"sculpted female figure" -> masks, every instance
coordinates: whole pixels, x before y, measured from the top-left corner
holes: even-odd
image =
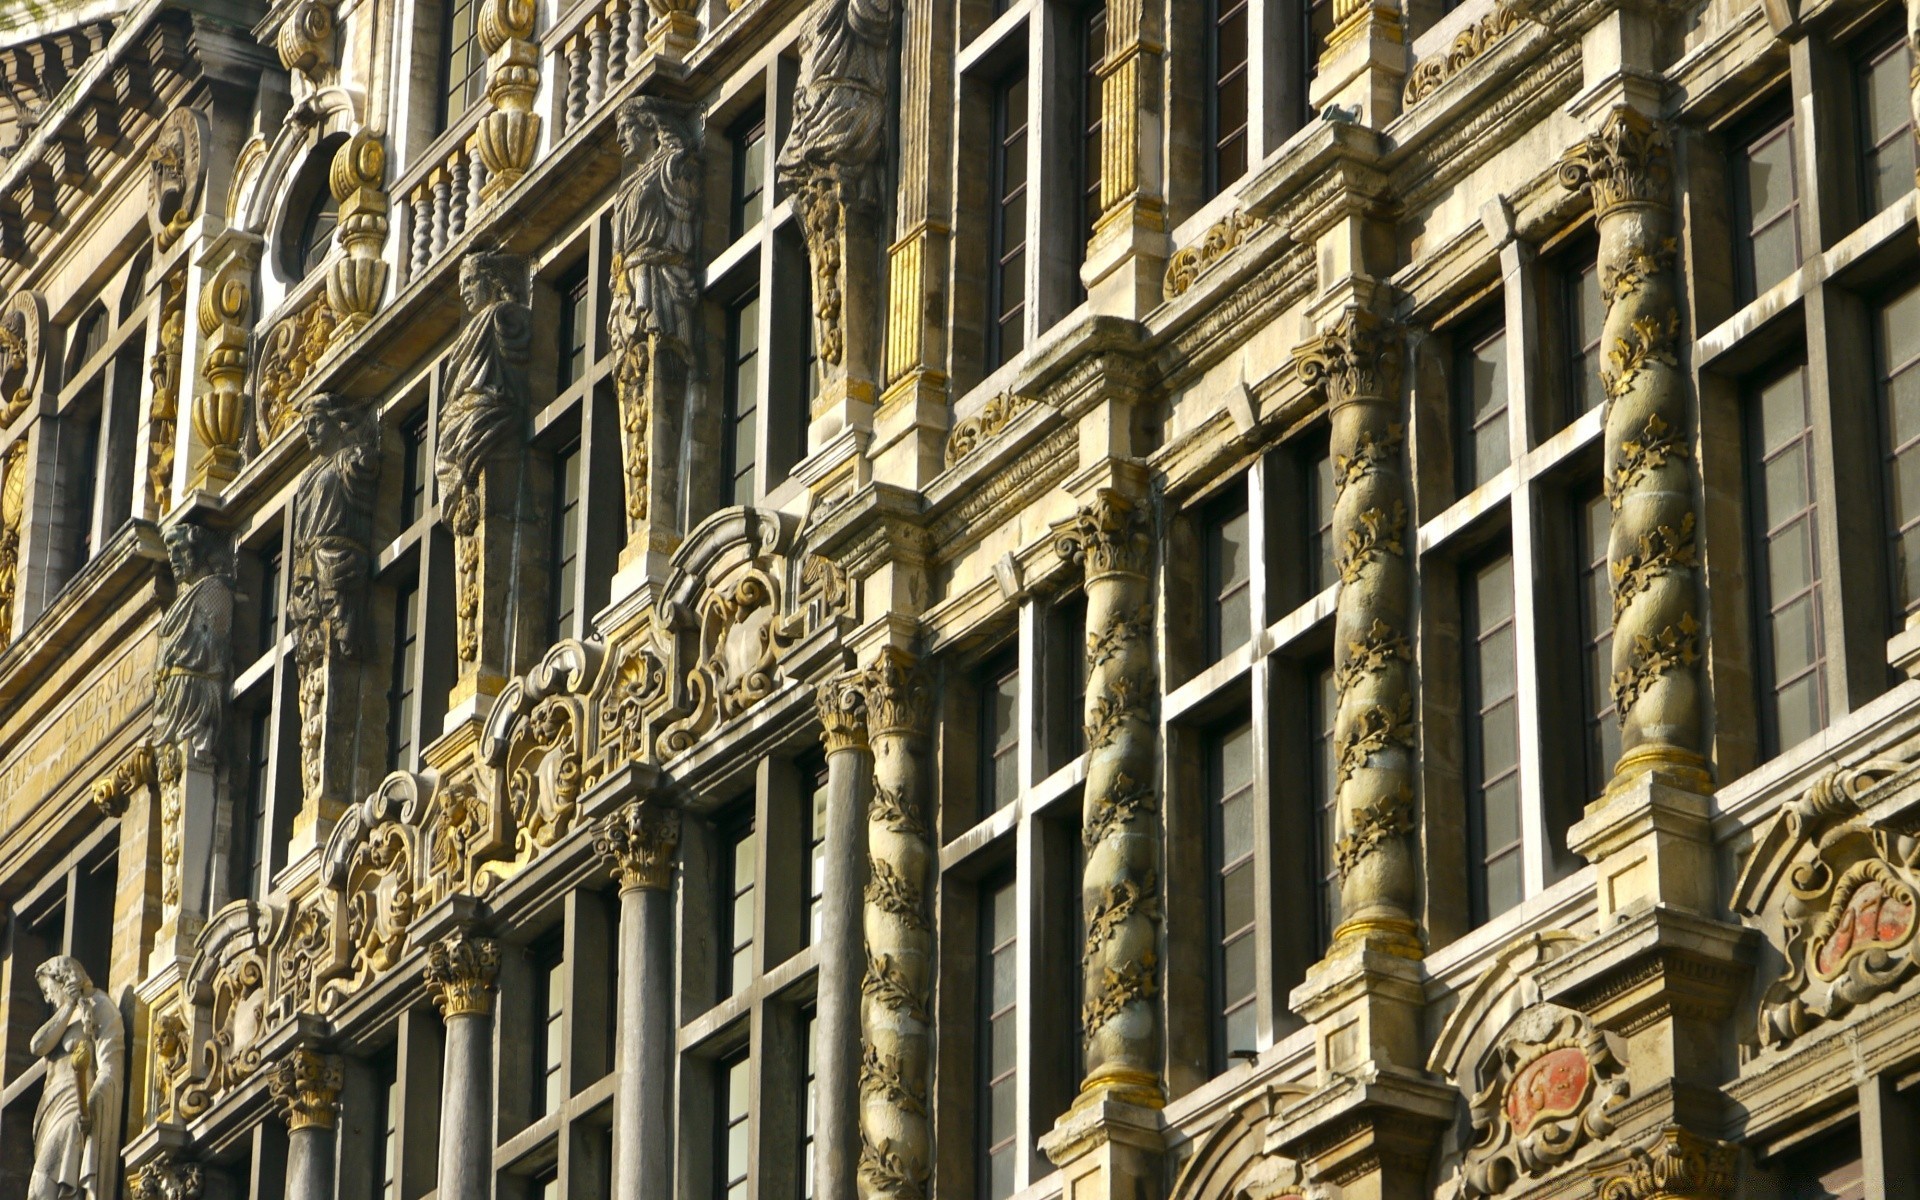
[[[54,1014],[34,1033],[28,1045],[32,1053],[48,1060],[33,1128],[34,1162],[26,1200],[89,1200],[107,1193],[115,1163],[116,1124],[120,1120],[124,1034],[119,1011],[106,995],[94,986],[83,966],[73,957],[59,956],[41,965],[34,974]]]
[[[532,316],[527,304],[529,285],[526,260],[505,253],[474,251],[462,259],[459,290],[470,317],[450,357],[447,382],[448,399],[439,418],[435,471],[448,521],[457,536],[471,536],[481,520],[479,481],[484,464],[526,420],[530,401],[526,372],[532,337]]]

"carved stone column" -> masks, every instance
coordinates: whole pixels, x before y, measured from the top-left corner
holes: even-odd
[[[481,196],[488,202],[519,181],[530,167],[538,142],[541,119],[533,110],[540,82],[539,45],[533,40],[538,7],[533,0],[482,0],[478,15],[477,37],[488,58],[489,79],[486,94],[491,109],[478,126],[479,152],[489,174]]]
[[[1679,1127],[1661,1131],[1649,1144],[1633,1148],[1624,1157],[1590,1170],[1598,1200],[1729,1200],[1737,1194],[1737,1146],[1699,1137]]]
[[[198,325],[205,347],[201,368],[205,386],[193,399],[192,427],[201,455],[192,468],[191,487],[218,490],[237,475],[242,464],[241,447],[246,428],[247,406],[244,389],[248,365],[248,329],[252,320],[252,277],[259,246],[257,241],[216,243],[217,265],[211,263],[198,300]]]
[[[889,52],[895,9],[893,0],[828,0],[816,7],[802,36],[800,75],[795,92],[792,130],[777,159],[779,177],[793,193],[811,267],[811,297],[819,381],[810,446],[817,446],[847,426],[869,427],[880,371],[881,298],[878,278],[884,237],[880,219],[892,65]]]
[[[298,1046],[268,1068],[268,1088],[289,1131],[286,1167],[286,1200],[333,1200],[334,1138],[340,1093],[344,1085],[344,1071],[338,1058]]]
[[[623,568],[636,566],[647,577],[663,578],[670,556],[680,543],[680,441],[694,375],[692,339],[699,288],[694,266],[702,188],[699,152],[699,123],[688,105],[646,95],[625,101],[618,114],[618,130],[626,171],[615,200],[614,218],[613,309],[609,329],[621,423],[628,540],[621,557]]]
[[[857,1189],[862,1200],[919,1200],[927,1194],[932,1168],[932,1132],[930,1118],[931,1008],[934,943],[928,900],[936,863],[926,820],[921,751],[930,716],[931,696],[925,677],[907,653],[889,647],[858,678],[865,695],[874,765],[873,798],[866,812],[869,880],[864,891],[865,974],[861,982],[860,1152]]]
[[[593,837],[596,851],[610,860],[620,889],[617,1069],[613,1139],[613,1195],[631,1200],[668,1200],[672,1193],[673,1066],[675,1062],[673,872],[681,822],[678,811],[656,802],[632,801],[604,819]]]
[[[820,685],[817,695],[828,774],[821,926],[816,940],[817,990],[815,1021],[814,1196],[853,1195],[860,1152],[859,1077],[861,1068],[862,892],[867,882],[867,816],[873,795],[873,762],[867,722],[867,672],[856,672]]]
[[[449,728],[470,716],[469,703],[498,694],[505,681],[525,666],[542,634],[539,607],[545,595],[546,555],[534,528],[539,509],[528,450],[530,392],[526,372],[532,339],[528,265],[524,257],[476,250],[461,261],[460,289],[470,317],[448,363],[445,403],[439,417],[435,467],[444,516],[455,537],[457,677],[450,703]]]
[[[1294,350],[1295,370],[1308,385],[1324,394],[1330,411],[1336,495],[1332,528],[1341,583],[1336,604],[1335,675],[1338,697],[1334,723],[1341,920],[1335,942],[1359,939],[1406,958],[1420,957],[1413,838],[1415,824],[1413,700],[1413,666],[1409,643],[1411,575],[1408,491],[1402,459],[1405,426],[1397,395],[1399,354],[1394,332],[1369,310],[1349,306],[1321,336]]]
[[[390,201],[384,189],[386,173],[385,148],[378,134],[358,129],[336,153],[330,166],[329,185],[338,206],[337,241],[346,253],[329,261],[326,289],[328,305],[338,319],[330,336],[334,342],[350,338],[370,321],[384,295],[389,270],[383,254],[390,227]]]
[[[500,963],[498,943],[459,928],[428,945],[424,979],[444,1021],[445,1031],[437,1194],[445,1200],[482,1200],[491,1194],[493,1055],[493,994]]]
[[[1082,274],[1094,311],[1138,319],[1160,303],[1168,251],[1161,139],[1164,125],[1164,6],[1145,0],[1108,0],[1105,55],[1095,69],[1101,80],[1100,215],[1094,225]]]
[[[12,641],[18,604],[21,561],[20,546],[26,509],[29,441],[30,435],[24,433],[0,454],[0,649]]]

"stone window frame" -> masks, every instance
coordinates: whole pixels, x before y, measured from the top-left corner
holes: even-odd
[[[1891,57],[1899,57],[1909,70],[1895,73],[1910,79],[1914,62],[1912,48],[1895,15],[1890,14],[1853,40],[1855,44],[1849,47],[1857,95],[1855,128],[1862,168],[1860,185],[1863,210],[1874,210],[1871,198],[1871,175],[1866,169],[1868,156],[1875,150],[1885,150],[1903,144],[1907,150],[1907,165],[1920,167],[1920,148],[1916,148],[1916,142],[1911,105],[1905,107],[1905,124],[1897,131],[1875,144],[1872,130],[1866,126],[1866,72]]]
[[[1056,669],[1066,653],[1084,654],[1084,638],[1074,621],[1082,597],[1077,585],[1070,590],[1028,593],[1012,605],[1011,619],[980,633],[965,650],[941,658],[934,734],[938,857],[936,933],[940,966],[934,1021],[939,1028],[984,1030],[981,925],[988,884],[1012,881],[1017,912],[1015,1022],[1020,1072],[1016,1088],[1013,1175],[1015,1194],[1054,1173],[1037,1144],[1076,1095],[1082,1073],[1078,973],[1063,981],[1062,965],[1080,963],[1081,802],[1086,758],[1069,731],[1083,719],[1071,673]],[[972,1134],[985,1090],[979,1039],[941,1038],[935,1052],[935,1129],[965,1132],[965,1152],[938,1158],[934,1191],[985,1197],[988,1187],[981,1144]],[[981,793],[981,683],[991,664],[1010,662],[1018,672],[1016,795],[1001,808],[987,812]]]

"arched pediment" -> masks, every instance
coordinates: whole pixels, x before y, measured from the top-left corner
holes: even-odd
[[[1270,1086],[1241,1102],[1202,1136],[1179,1171],[1168,1200],[1278,1200],[1307,1196],[1308,1184],[1298,1163],[1265,1153],[1267,1127],[1282,1107],[1306,1094],[1305,1088]]]
[[[1542,966],[1575,950],[1585,939],[1567,930],[1544,930],[1520,936],[1503,948],[1477,980],[1463,994],[1443,1026],[1428,1060],[1429,1070],[1465,1087],[1465,1076],[1480,1059],[1487,1045],[1520,1011],[1542,998],[1533,974]]]

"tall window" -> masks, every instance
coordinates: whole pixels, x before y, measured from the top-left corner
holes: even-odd
[[[1242,725],[1211,740],[1208,766],[1211,825],[1212,922],[1214,934],[1214,1070],[1223,1070],[1234,1053],[1256,1049],[1257,1034],[1254,860],[1253,736],[1251,726]]]
[[[829,796],[829,778],[825,764],[817,761],[811,773],[812,787],[810,799],[811,821],[807,849],[808,889],[808,944],[817,943],[822,929],[826,860],[826,827]]]
[[[304,278],[325,260],[338,224],[338,204],[329,187],[321,180],[312,197],[305,212],[293,250],[298,277]]]
[[[541,1115],[558,1112],[566,1096],[563,1076],[564,1018],[566,992],[565,963],[557,937],[539,952],[535,964],[537,996],[536,1013],[541,1022],[541,1037],[539,1041],[539,1076],[535,1089]]]
[[[979,724],[981,812],[983,816],[1006,807],[1016,799],[1020,788],[1018,763],[1021,735],[1019,715],[1020,675],[1016,658],[1010,656],[997,660],[984,671],[981,679]]]
[[[396,1053],[390,1049],[377,1065],[376,1094],[380,1109],[380,1117],[375,1126],[380,1136],[373,1172],[378,1200],[400,1200],[400,1178],[398,1157],[399,1127],[403,1098],[398,1079]]]
[[[429,460],[427,453],[427,413],[424,408],[401,425],[402,455],[401,510],[404,527],[410,527],[424,514],[430,485]]]
[[[104,414],[97,393],[63,412],[56,427],[60,465],[60,510],[66,523],[65,554],[73,575],[92,558],[97,548],[95,540],[96,504],[99,488]]]
[[[1763,669],[1760,673],[1763,743],[1768,753],[1778,753],[1825,727],[1825,664],[1812,466],[1812,435],[1804,367],[1799,367],[1767,384],[1749,400],[1749,457],[1757,612]]]
[[[766,145],[765,122],[758,109],[731,134],[732,156],[732,188],[730,210],[731,236],[737,238],[760,222],[764,213],[766,186]]]
[[[1611,524],[1611,505],[1603,494],[1594,493],[1580,503],[1577,518],[1583,702],[1582,713],[1585,735],[1585,776],[1588,799],[1598,798],[1604,791],[1621,751],[1620,734],[1611,689],[1612,591],[1607,559]]]
[[[589,311],[590,281],[586,263],[582,262],[561,279],[557,287],[561,298],[558,390],[563,391],[585,376],[591,357],[591,320]]]
[[[1863,59],[1859,67],[1859,114],[1866,208],[1869,214],[1879,212],[1912,189],[1917,165],[1910,87],[1913,55],[1904,38],[1898,38]]]
[[[1248,0],[1209,0],[1207,52],[1210,87],[1206,112],[1208,146],[1206,192],[1213,196],[1246,172],[1248,159],[1249,82],[1248,75]]]
[[[987,370],[991,370],[1017,356],[1023,346],[1026,303],[1027,150],[1028,90],[1024,65],[996,86],[993,99],[993,142],[991,170],[992,209],[989,234],[991,276],[988,291]]]
[[[1313,519],[1308,538],[1307,571],[1310,587],[1309,594],[1316,595],[1332,584],[1336,577],[1336,546],[1332,528],[1336,490],[1333,459],[1329,448],[1322,444],[1310,454],[1305,469],[1306,488],[1308,493],[1306,509]]]
[[[1486,483],[1507,466],[1511,458],[1507,422],[1508,394],[1506,374],[1506,337],[1504,328],[1498,328],[1464,337],[1456,348],[1453,380],[1455,409],[1459,426],[1459,480],[1462,493]]]
[[[755,474],[758,452],[757,422],[758,418],[759,297],[756,292],[729,309],[727,321],[727,352],[728,370],[725,389],[724,444],[729,504],[749,505],[755,497]]]
[[[1245,644],[1251,633],[1251,608],[1250,595],[1251,561],[1250,527],[1244,492],[1214,514],[1207,524],[1205,548],[1205,570],[1207,593],[1206,630],[1210,656],[1214,659]]]
[[[1892,542],[1892,571],[1895,612],[1904,616],[1920,608],[1920,286],[1881,308],[1875,350],[1887,447],[1886,486]]]
[[[388,743],[387,770],[392,771],[409,766],[412,761],[414,720],[418,682],[415,648],[420,629],[420,599],[417,579],[410,578],[397,585],[395,596],[394,636],[389,675],[388,706]]]
[[[1565,415],[1568,421],[1599,406],[1605,398],[1600,372],[1606,361],[1601,346],[1606,305],[1600,291],[1597,264],[1594,254],[1590,251],[1570,256],[1568,267],[1561,273],[1562,317],[1564,324],[1565,379],[1564,384],[1569,410]]]
[[[746,1200],[750,1190],[750,1108],[751,1060],[744,1052],[722,1062],[719,1067],[722,1103],[718,1106],[716,1161],[717,1192],[721,1200]]]
[[[1330,946],[1339,920],[1339,872],[1337,863],[1338,821],[1334,725],[1339,695],[1332,665],[1324,663],[1313,675],[1313,686],[1310,696],[1310,720],[1311,752],[1309,757],[1315,803],[1315,856],[1318,868],[1315,880],[1318,947]]]
[[[554,465],[554,490],[553,504],[555,535],[551,543],[549,564],[550,610],[549,641],[555,642],[572,635],[578,603],[577,565],[581,515],[581,458],[577,442],[556,455]]]
[[[723,864],[723,916],[725,957],[722,966],[722,998],[740,993],[750,984],[754,976],[754,931],[757,912],[757,837],[749,819],[735,827],[726,849]]]
[[[1467,777],[1469,828],[1473,873],[1471,902],[1475,923],[1486,921],[1523,899],[1521,803],[1517,739],[1518,714],[1515,689],[1514,600],[1512,560],[1506,556],[1467,573],[1463,606],[1467,636],[1466,659]]]
[[[1017,1045],[1017,965],[1018,961],[1017,888],[1013,880],[1004,879],[983,888],[981,999],[982,1024],[979,1040],[982,1056],[980,1110],[986,1119],[980,1123],[981,1200],[1005,1200],[1015,1191],[1016,1111],[1019,1060]]]
[[[1088,10],[1081,22],[1081,112],[1080,173],[1082,181],[1082,205],[1081,218],[1083,243],[1090,242],[1093,230],[1101,214],[1103,101],[1103,84],[1100,71],[1106,48],[1106,5],[1103,0]]]
[[[811,1009],[801,1013],[802,1036],[805,1058],[804,1074],[801,1085],[802,1136],[801,1172],[798,1191],[802,1200],[812,1200],[814,1193],[814,1169],[816,1134],[817,1070],[816,1015]]]
[[[259,556],[260,579],[256,625],[258,632],[257,654],[265,653],[274,647],[279,639],[281,622],[280,593],[282,566],[282,553],[277,537]]]
[[[269,756],[272,709],[262,707],[249,714],[245,780],[245,791],[236,806],[228,885],[231,898],[264,898],[266,891],[267,857],[266,852],[267,794],[270,781]]]
[[[484,94],[486,78],[486,57],[476,37],[475,21],[479,0],[445,0],[447,17],[443,33],[443,68],[440,125],[442,130],[456,121]]]
[[[1790,119],[1771,126],[1747,143],[1738,156],[1735,171],[1739,263],[1746,298],[1756,297],[1793,273],[1801,262],[1797,220],[1798,200],[1794,142],[1794,122]]]

